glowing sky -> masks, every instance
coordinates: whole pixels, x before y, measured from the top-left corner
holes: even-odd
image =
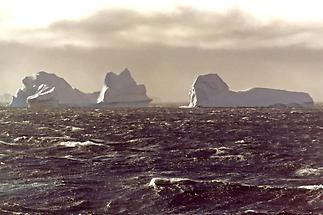
[[[142,12],[171,11],[178,7],[190,7],[201,10],[224,12],[233,8],[239,9],[266,21],[273,19],[279,19],[292,22],[307,22],[311,21],[316,22],[323,20],[322,8],[323,2],[319,0],[242,0],[228,0],[224,1],[220,0],[201,1],[191,0],[166,0],[160,1],[140,0],[136,1],[128,0],[68,0],[57,0],[53,1],[47,0],[30,0],[26,1],[20,0],[0,0],[1,24],[9,28],[24,27],[46,26],[52,22],[64,19],[78,19],[91,14],[99,10],[118,8],[126,9],[130,9]]]
[[[164,101],[187,101],[187,91],[196,75],[211,72],[218,72],[234,90],[258,86],[307,91],[318,101],[323,101],[323,12],[323,1],[315,0],[224,0],[212,1],[194,0],[132,1],[120,0],[116,1],[102,0],[0,0],[0,73],[3,77],[0,87],[0,93],[8,92],[13,93],[20,85],[22,78],[43,69],[50,72],[54,72],[65,78],[74,86],[88,92],[100,89],[106,71],[119,71],[126,67],[130,69],[137,80],[147,86],[149,95],[160,98]],[[175,79],[177,84],[172,84]]]

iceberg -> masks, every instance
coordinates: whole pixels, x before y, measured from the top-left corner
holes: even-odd
[[[12,95],[11,95],[7,93],[0,95],[0,103],[3,104],[9,104],[12,98]]]
[[[27,96],[27,101],[28,107],[38,107],[36,108],[43,107],[57,107],[59,106],[59,102],[57,96],[57,94],[55,90],[55,87],[47,87],[47,86],[43,84],[39,86],[35,94],[28,97]]]
[[[146,87],[143,85],[138,85],[133,78],[129,70],[126,69],[119,74],[116,74],[112,72],[107,73],[105,79],[104,84],[97,101],[98,104],[111,107],[147,107],[152,100],[146,94]]]
[[[199,75],[192,85],[192,87],[189,93],[190,98],[190,102],[188,107],[267,107],[280,105],[287,106],[292,106],[311,107],[314,103],[312,98],[308,93],[300,92],[295,92],[283,90],[266,88],[254,88],[244,91],[231,91],[228,85],[216,74]]]
[[[87,106],[93,104],[95,104],[97,96],[95,93],[89,94],[84,93],[78,90],[73,88],[67,81],[61,78],[54,74],[41,71],[31,76],[25,77],[22,81],[23,85],[17,92],[15,96],[13,96],[11,103],[8,105],[11,107],[39,107],[48,106],[52,107],[61,106]]]

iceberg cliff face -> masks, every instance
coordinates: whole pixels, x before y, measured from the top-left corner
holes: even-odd
[[[119,107],[138,107],[147,106],[152,101],[146,94],[146,89],[144,85],[138,85],[135,81],[131,75],[129,70],[126,69],[118,75],[112,72],[107,73],[105,80],[104,85],[100,93],[97,103],[103,105]]]
[[[35,94],[28,97],[27,96],[27,101],[28,107],[37,107],[35,108],[42,107],[58,107],[59,105],[59,103],[55,87],[50,88],[43,84],[39,86]]]
[[[10,104],[11,108],[12,107],[41,106],[54,106],[58,105],[77,106],[86,106],[95,103],[96,98],[94,94],[87,94],[80,91],[71,87],[71,85],[62,78],[59,77],[54,74],[44,72],[40,72],[32,76],[29,76],[23,79],[23,87],[18,90],[16,94],[13,98]]]
[[[245,91],[241,91],[235,92],[230,90],[227,84],[216,74],[209,74],[205,75],[201,75],[195,80],[189,93],[190,97],[190,102],[189,107],[265,107],[277,105],[294,105],[306,107],[313,105],[313,100],[308,93],[298,92],[294,92],[283,90],[272,89],[264,88],[255,88]]]

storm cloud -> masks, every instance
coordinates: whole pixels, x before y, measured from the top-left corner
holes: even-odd
[[[208,12],[196,10],[188,8],[177,8],[177,10],[170,12],[141,13],[129,10],[109,10],[101,11],[89,17],[76,21],[65,20],[51,24],[48,28],[35,30],[35,32],[46,34],[51,37],[59,44],[74,44],[83,45],[89,47],[120,47],[147,44],[160,44],[179,47],[195,47],[207,49],[222,48],[238,49],[243,48],[248,49],[253,48],[272,47],[298,46],[315,47],[323,45],[320,38],[323,36],[323,25],[315,23],[299,24],[290,24],[277,20],[273,20],[269,22],[260,21],[250,15],[236,9],[224,13]]]
[[[177,101],[182,102],[188,100],[188,90],[192,82],[197,75],[213,72],[219,73],[223,78],[234,90],[238,90],[256,86],[269,87],[310,92],[318,102],[323,100],[323,48],[323,29],[321,23],[287,23],[277,20],[267,22],[261,21],[238,10],[232,10],[225,13],[220,13],[200,11],[189,8],[179,8],[172,12],[163,13],[159,12],[141,13],[130,10],[105,10],[80,20],[64,20],[53,23],[46,28],[30,29],[21,30],[18,36],[9,42],[0,42],[0,71],[5,82],[0,89],[4,91],[12,91],[19,87],[22,77],[43,70],[56,73],[65,78],[74,86],[88,92],[100,90],[105,73],[109,71],[120,71],[126,67],[130,69],[138,82],[146,84],[150,96],[160,98],[164,101]]]

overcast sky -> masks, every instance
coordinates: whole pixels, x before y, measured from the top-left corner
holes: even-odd
[[[137,82],[145,84],[149,95],[167,101],[188,101],[188,91],[197,74],[218,73],[233,90],[242,90],[253,87],[266,87],[309,92],[316,101],[323,101],[323,1],[319,0],[200,0],[127,1],[123,0],[111,1],[107,0],[0,0],[0,93],[8,92],[13,94],[21,85],[22,78],[42,70],[54,73],[64,78],[73,86],[87,92],[100,90],[106,73],[110,71],[119,72],[126,67],[130,69]]]

